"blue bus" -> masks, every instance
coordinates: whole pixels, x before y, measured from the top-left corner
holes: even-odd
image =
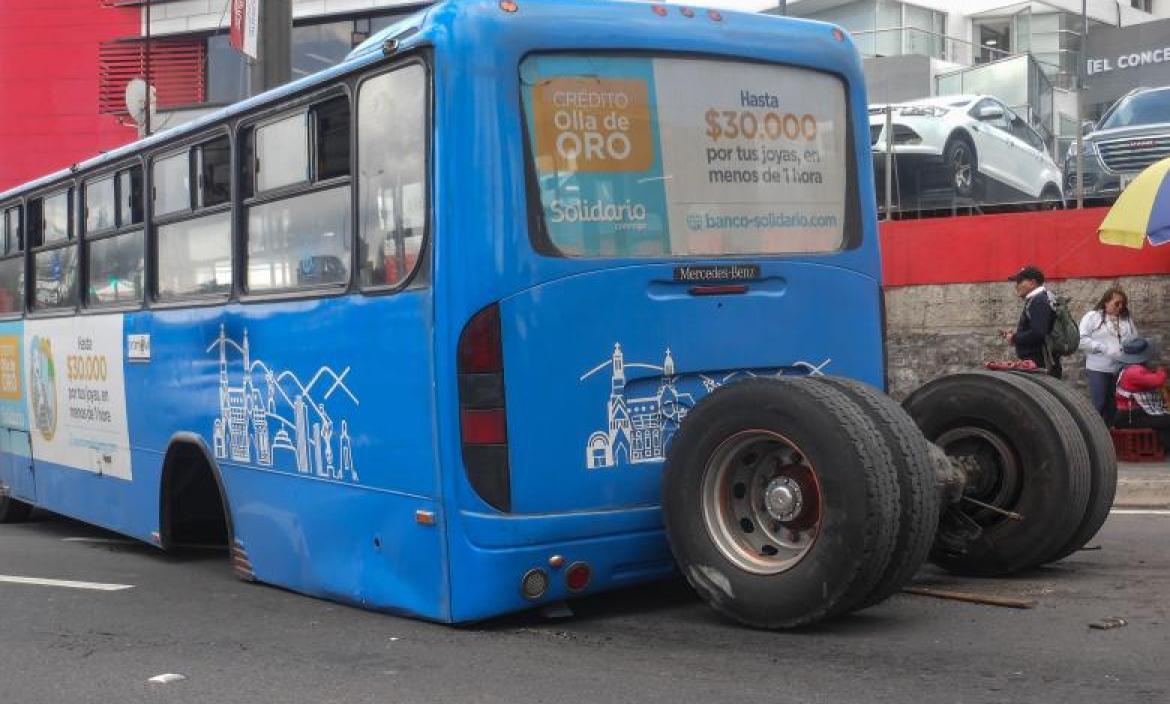
[[[444,622],[465,622],[676,574],[679,569],[716,609],[753,626],[793,626],[878,603],[901,586],[930,550],[941,510],[928,443],[897,405],[873,391],[884,378],[879,258],[862,65],[848,36],[831,25],[681,6],[577,0],[458,0],[437,4],[367,40],[343,64],[1,194],[4,251],[0,255],[0,521],[22,520],[35,505],[169,549],[191,542],[222,541],[239,576],[337,601]]]

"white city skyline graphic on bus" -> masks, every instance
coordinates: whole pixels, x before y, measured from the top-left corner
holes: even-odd
[[[585,448],[586,468],[591,469],[613,468],[620,465],[656,462],[665,460],[665,450],[682,421],[698,400],[694,394],[678,391],[674,357],[667,346],[662,365],[626,361],[620,343],[615,343],[611,358],[586,372],[578,379],[582,382],[608,367],[611,371],[610,393],[607,403],[607,428],[595,431],[590,435]],[[660,372],[661,376],[657,390],[653,395],[634,398],[626,398],[627,368],[641,368]],[[706,394],[736,379],[784,375],[783,369],[771,374],[759,374],[750,370],[736,370],[719,377],[696,374]],[[791,366],[802,368],[810,376],[821,375],[832,359],[826,359],[819,364],[799,360]]]
[[[360,481],[353,459],[352,440],[347,419],[338,419],[329,413],[326,404],[339,390],[357,407],[359,400],[344,382],[350,367],[338,373],[328,366],[321,366],[306,385],[292,372],[275,370],[260,358],[252,359],[247,329],[241,343],[227,337],[222,324],[218,338],[207,348],[206,353],[219,348],[219,387],[220,413],[213,423],[213,447],[216,458],[271,467],[277,451],[291,452],[295,457],[297,472],[314,477],[356,482]],[[229,370],[228,354],[229,348],[239,353],[240,383],[233,386]],[[318,400],[313,393],[314,387],[322,380],[329,384]],[[262,389],[253,379],[258,373],[262,378]]]

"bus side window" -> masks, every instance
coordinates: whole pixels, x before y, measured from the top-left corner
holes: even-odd
[[[2,252],[0,252],[0,314],[18,314],[23,310],[24,290],[24,265],[20,227],[20,207],[4,209],[3,221],[0,225],[3,231]]]
[[[251,293],[323,287],[341,288],[349,284],[352,255],[352,207],[349,152],[350,114],[348,96],[339,96],[314,105],[309,110],[254,129],[257,198],[246,204],[247,242],[246,289]],[[245,136],[243,157],[246,161],[253,140]]]
[[[76,307],[78,296],[78,261],[72,214],[73,189],[69,188],[31,201],[29,206],[30,246],[35,247],[33,254],[34,288],[32,303],[35,309],[67,309]]]
[[[358,189],[360,282],[364,287],[395,286],[405,281],[415,268],[422,246],[427,220],[427,131],[427,79],[425,67],[414,64],[370,78],[361,84],[358,101]]]
[[[118,185],[118,227],[124,227],[143,223],[143,180],[141,167],[135,166],[129,169],[119,171],[117,175]]]
[[[231,170],[230,163],[230,141],[226,135],[203,143],[194,149],[197,175],[197,187],[196,208],[209,207],[229,202],[231,198],[230,181]]]
[[[350,175],[350,112],[348,98],[343,95],[314,107],[312,112],[315,140],[315,166],[316,180],[324,180]]]
[[[308,181],[308,148],[307,113],[300,112],[292,116],[255,128],[255,188],[258,193]]]
[[[156,296],[163,301],[191,297],[222,297],[230,294],[233,274],[230,201],[231,195],[230,139],[225,135],[206,140],[185,151],[154,161],[155,237],[157,264]],[[193,208],[191,182],[192,170],[196,178]]]
[[[155,160],[153,164],[152,180],[153,190],[153,213],[155,217],[190,210],[191,205],[189,155],[188,150],[176,154]]]
[[[111,199],[116,225],[114,231],[92,233],[87,225],[85,253],[87,265],[86,301],[89,306],[140,303],[144,290],[144,273],[145,253],[141,206],[142,196],[142,172],[140,167],[135,166],[117,172],[110,180],[116,187]],[[87,205],[90,196],[87,186]]]
[[[156,227],[157,249],[157,294],[160,299],[169,300],[193,296],[225,296],[230,293],[232,277],[231,226],[230,212],[221,212]]]
[[[115,227],[115,215],[116,205],[114,176],[110,176],[87,182],[84,186],[84,218],[86,234],[109,230]]]

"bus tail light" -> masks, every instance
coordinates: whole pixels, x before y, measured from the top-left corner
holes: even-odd
[[[570,592],[578,592],[584,589],[589,583],[591,576],[591,569],[587,563],[583,562],[575,562],[566,570],[565,577],[566,586]]]
[[[492,304],[475,314],[463,329],[458,343],[457,360],[460,412],[460,429],[463,460],[470,484],[481,499],[499,511],[511,511],[510,482],[504,388],[502,343],[498,304]]]
[[[506,430],[506,419],[503,409],[469,409],[463,408],[461,412],[461,418],[462,440],[465,445],[501,445],[507,443]]]

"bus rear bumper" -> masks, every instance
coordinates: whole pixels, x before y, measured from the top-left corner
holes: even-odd
[[[654,505],[605,510],[550,514],[491,514],[464,512],[460,514],[469,542],[478,548],[492,550],[544,545],[661,529],[663,524],[660,506]]]
[[[667,577],[676,572],[662,522],[659,506],[579,513],[505,516],[462,513],[469,542],[451,551],[452,596],[451,617],[455,622],[474,621]],[[524,577],[535,570],[547,577],[547,589],[537,598],[523,592]],[[579,562],[588,566],[590,577],[584,588],[573,590],[569,584],[569,568]]]

